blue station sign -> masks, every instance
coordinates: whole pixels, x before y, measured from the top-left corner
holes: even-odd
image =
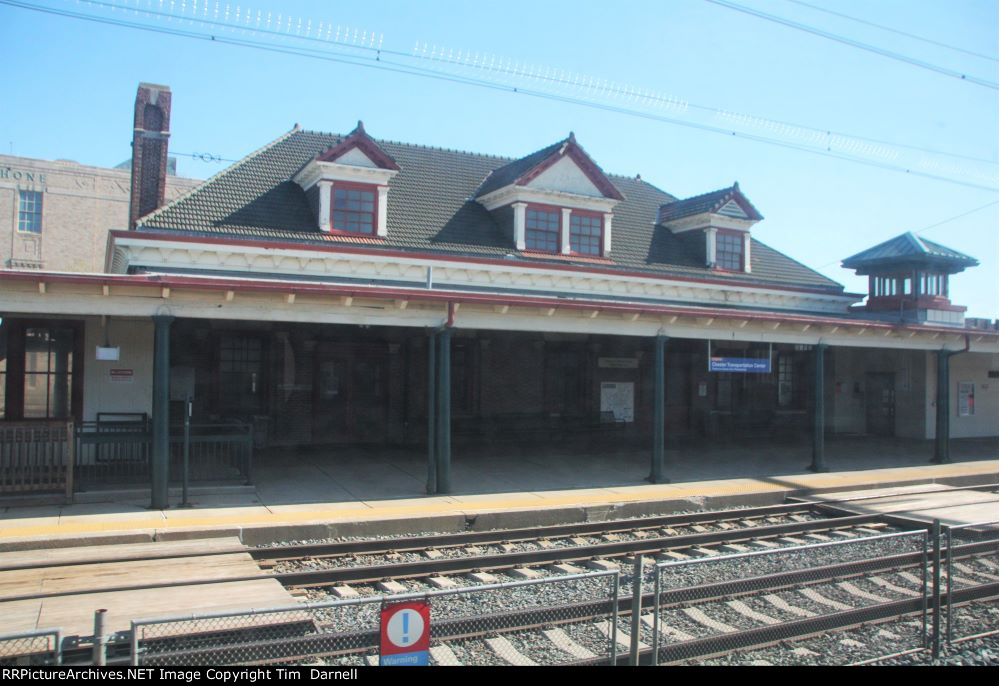
[[[771,373],[771,361],[769,356],[765,358],[709,357],[709,371],[714,372],[731,372],[754,373]]]

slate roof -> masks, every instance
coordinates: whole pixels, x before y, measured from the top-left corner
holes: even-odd
[[[733,186],[685,199],[679,200],[663,205],[660,209],[658,219],[661,224],[700,214],[717,212],[731,200],[735,199],[747,212],[750,217],[758,221],[764,218],[741,192],[737,182]]]
[[[843,260],[842,265],[847,268],[855,269],[863,273],[872,268],[909,265],[915,263],[934,264],[939,267],[961,271],[966,267],[978,265],[978,261],[974,258],[942,245],[917,236],[911,232],[907,232]]]
[[[505,177],[516,178],[565,142],[561,141],[518,160],[487,155],[379,140],[378,145],[399,164],[400,171],[390,182],[386,240],[366,248],[498,258],[516,254],[512,241],[512,231],[473,199],[489,177],[500,185]],[[145,232],[182,232],[187,235],[304,243],[351,244],[351,237],[322,233],[304,192],[290,177],[316,155],[342,141],[341,135],[295,129],[217,174],[187,194],[141,219],[137,230]],[[676,202],[676,198],[637,178],[607,175],[626,198],[614,208],[613,243],[608,268],[636,272],[729,280],[733,282],[769,284],[842,292],[843,286],[753,239],[751,274],[711,272],[671,231],[655,224],[660,206]],[[532,265],[545,262],[535,256],[530,259]]]

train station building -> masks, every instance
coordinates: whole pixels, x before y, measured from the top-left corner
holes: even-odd
[[[201,474],[207,480],[251,478],[250,469],[229,460],[227,427],[244,426],[257,458],[277,464],[293,450],[321,450],[335,469],[338,457],[381,448],[421,454],[431,494],[463,488],[450,473],[465,452],[598,448],[647,450],[650,480],[667,481],[666,450],[694,462],[711,443],[762,439],[802,445],[802,464],[824,470],[826,438],[861,435],[935,442],[935,459],[948,461],[948,438],[995,438],[999,424],[999,332],[993,323],[967,321],[962,307],[949,301],[948,281],[977,260],[908,233],[844,260],[843,266],[869,276],[870,293],[848,293],[837,283],[754,238],[753,227],[765,219],[738,183],[691,198],[677,198],[640,179],[606,173],[573,135],[516,159],[377,140],[361,124],[344,136],[294,128],[169,203],[164,196],[170,93],[166,87],[142,84],[136,106],[130,226],[109,232],[103,274],[14,268],[0,271],[3,423],[72,422],[85,440],[77,445],[78,487],[94,487],[129,474],[152,484],[153,502],[163,506],[168,482],[177,478],[179,429],[186,415],[210,437],[192,459],[217,460],[222,471]],[[131,421],[141,424],[149,448],[126,445]]]

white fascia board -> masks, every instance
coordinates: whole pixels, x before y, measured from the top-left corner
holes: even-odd
[[[694,230],[710,228],[748,232],[758,222],[754,220],[740,219],[712,213],[702,213],[675,221],[663,223],[666,228],[676,234]]]
[[[517,202],[521,202],[548,205],[605,213],[612,211],[619,201],[615,199],[601,197],[599,198],[557,191],[545,190],[513,185],[508,185],[475,199],[489,211]]]
[[[635,301],[685,302],[702,306],[739,304],[760,306],[779,311],[819,310],[845,316],[847,306],[858,301],[854,296],[778,289],[741,287],[737,284],[705,283],[660,277],[552,269],[515,262],[498,264],[439,260],[395,255],[331,253],[282,247],[201,244],[164,240],[117,237],[115,246],[129,253],[129,262],[148,268],[168,271],[172,268],[207,269],[226,271],[244,278],[252,278],[250,265],[262,258],[269,259],[271,264],[252,267],[253,271],[265,273],[361,278],[386,280],[389,270],[393,281],[410,281],[415,286],[425,283],[426,269],[433,266],[435,287],[501,287],[526,291],[542,295],[562,295],[572,299],[597,300],[608,298],[627,302],[629,295],[638,296]]]
[[[305,190],[308,190],[321,180],[343,181],[379,185],[386,185],[399,172],[395,170],[343,164],[313,160],[291,179]]]
[[[149,317],[163,314],[196,319],[291,322],[377,326],[436,327],[443,325],[448,316],[445,303],[419,304],[419,292],[415,288],[410,302],[416,306],[401,309],[395,305],[398,295],[384,301],[384,307],[339,306],[332,297],[311,302],[298,298],[293,305],[286,305],[280,293],[241,293],[234,284],[237,296],[228,302],[222,291],[175,290],[176,297],[168,299],[135,294],[102,296],[99,291],[89,292],[49,290],[45,295],[34,291],[0,291],[0,310],[12,315]],[[677,338],[701,340],[765,342],[813,345],[820,342],[831,346],[882,349],[963,350],[966,332],[959,330],[933,337],[933,332],[918,333],[914,337],[850,334],[849,325],[839,327],[836,333],[829,333],[830,325],[817,324],[804,331],[769,328],[766,322],[752,322],[744,326],[714,316],[711,327],[696,324],[698,314],[695,309],[667,326],[658,316],[642,316],[633,321],[610,313],[591,318],[589,310],[561,309],[554,303],[552,316],[544,316],[536,306],[519,310],[515,304],[502,314],[489,304],[465,303],[457,313],[455,328],[651,337],[660,333]],[[971,352],[999,355],[999,341],[971,341]],[[367,297],[358,292],[358,297],[380,300],[378,293]]]

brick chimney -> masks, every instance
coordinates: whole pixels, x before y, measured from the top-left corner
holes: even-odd
[[[134,229],[139,218],[148,214],[164,204],[166,187],[171,93],[169,87],[140,82],[135,102],[131,173],[131,186],[129,216],[129,228]]]

